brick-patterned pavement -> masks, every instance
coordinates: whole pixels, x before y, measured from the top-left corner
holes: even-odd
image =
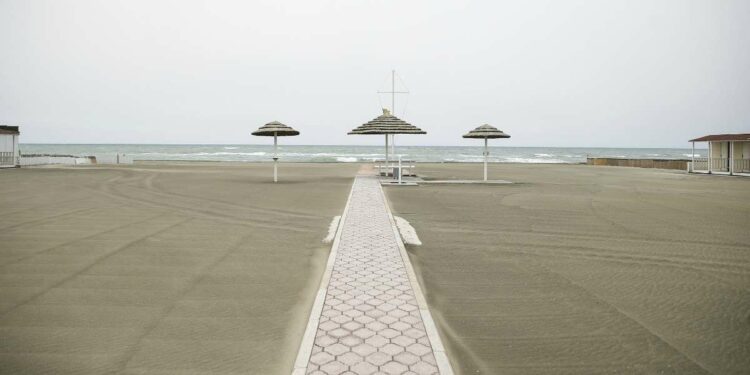
[[[379,182],[375,177],[357,176],[352,189],[347,216],[343,224],[341,236],[307,369],[307,374],[439,374],[435,358],[405,266],[392,228]]]

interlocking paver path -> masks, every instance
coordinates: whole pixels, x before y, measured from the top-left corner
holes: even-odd
[[[430,341],[427,335],[416,298],[392,228],[379,182],[375,177],[359,176],[355,180],[334,264],[306,372],[312,374],[439,374],[438,368]]]

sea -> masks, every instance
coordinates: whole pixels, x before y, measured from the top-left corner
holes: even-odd
[[[270,161],[273,155],[273,145],[221,144],[198,145],[113,144],[20,144],[22,154],[44,154],[88,156],[124,154],[136,160],[212,161],[253,162]],[[587,157],[633,158],[642,159],[686,159],[692,156],[690,148],[588,148],[566,147],[489,147],[489,162],[521,163],[585,163]],[[344,163],[367,162],[384,158],[384,146],[310,145],[284,145],[279,147],[278,157],[283,161],[292,162],[340,162]],[[452,146],[397,146],[394,161],[399,156],[404,160],[411,160],[419,162],[483,162],[482,147]],[[696,157],[706,155],[706,150],[696,150]]]

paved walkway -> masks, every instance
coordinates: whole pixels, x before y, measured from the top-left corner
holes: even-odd
[[[294,373],[320,374],[450,374],[451,370],[418,285],[413,285],[410,278],[412,271],[400,239],[394,231],[391,218],[379,182],[375,177],[359,176],[355,180],[339,234],[332,250],[333,266],[324,277],[325,299],[321,306],[313,307],[306,341],[313,341],[312,348],[304,348],[311,344],[303,342]],[[314,340],[312,340],[312,327],[316,327]]]

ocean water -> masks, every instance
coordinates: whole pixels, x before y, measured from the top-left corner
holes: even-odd
[[[55,154],[85,156],[124,154],[132,156],[134,160],[243,161],[247,162],[270,161],[273,153],[273,145],[164,145],[138,144],[116,145],[112,144],[20,144],[22,154]],[[588,157],[683,159],[690,158],[692,149],[658,148],[579,148],[557,147],[490,147],[489,161],[494,162],[523,163],[584,163]],[[366,162],[384,158],[384,146],[325,146],[284,145],[279,147],[279,156],[282,161],[293,162]],[[405,160],[414,160],[420,162],[482,162],[482,148],[479,144],[473,147],[459,146],[396,146],[396,156],[400,155]],[[696,150],[696,156],[706,156],[706,150]]]

